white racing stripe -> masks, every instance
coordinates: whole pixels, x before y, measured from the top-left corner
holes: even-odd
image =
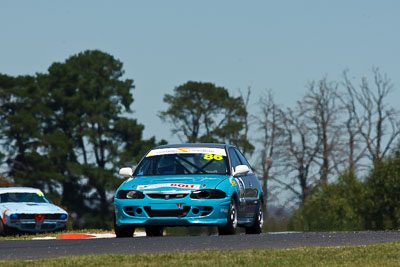
[[[160,184],[142,185],[138,185],[136,189],[139,190],[153,189],[167,187],[179,188],[188,189],[198,189],[200,188],[200,184],[191,184],[173,183],[164,183]]]
[[[146,157],[156,156],[157,155],[178,154],[190,153],[191,154],[212,154],[217,155],[226,156],[226,152],[225,149],[219,148],[214,148],[198,147],[192,148],[170,148],[156,149],[152,150],[148,153]]]

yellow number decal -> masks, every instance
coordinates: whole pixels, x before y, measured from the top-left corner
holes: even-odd
[[[209,160],[213,159],[213,155],[211,154],[205,154],[204,159]]]
[[[217,160],[222,160],[223,159],[222,155],[214,155],[214,159]]]
[[[213,160],[211,159],[218,160],[222,160],[223,158],[223,156],[221,155],[205,154],[204,159],[209,160]]]

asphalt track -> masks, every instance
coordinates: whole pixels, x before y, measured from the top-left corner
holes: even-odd
[[[188,252],[210,250],[239,250],[279,248],[314,247],[318,246],[323,247],[336,246],[365,245],[386,243],[400,241],[400,231],[392,231],[370,232],[366,231],[364,232],[318,232],[296,233],[264,233],[260,235],[246,235],[242,234],[233,236],[180,236],[148,237],[96,239],[54,240],[18,240],[0,241],[0,262],[4,260],[19,259],[34,259],[78,255],[115,254],[160,253]]]

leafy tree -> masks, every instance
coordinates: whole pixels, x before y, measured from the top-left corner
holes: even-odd
[[[392,154],[385,158],[380,162],[375,164],[374,168],[366,180],[367,194],[366,198],[368,201],[364,212],[366,219],[366,228],[374,230],[393,229],[397,229],[400,225],[400,143]]]
[[[206,83],[190,81],[175,88],[173,95],[166,94],[163,101],[169,105],[168,109],[159,113],[159,117],[165,122],[170,122],[173,126],[172,133],[177,135],[182,142],[213,142],[232,143],[236,145],[243,151],[247,151],[251,152],[254,148],[247,139],[243,131],[247,114],[243,98],[239,97],[234,97],[229,94],[228,90],[222,87],[218,87],[211,83]]]
[[[1,97],[2,101],[1,126],[3,137],[3,149],[8,152],[7,158],[7,162],[10,168],[9,175],[14,178],[15,183],[42,188],[47,187],[51,187],[51,177],[56,175],[47,155],[39,153],[42,141],[44,141],[41,126],[41,118],[46,109],[42,100],[45,93],[38,88],[35,77],[29,76],[8,77],[6,80],[4,74],[1,80],[2,93]]]
[[[0,175],[0,187],[9,187],[16,186],[16,185],[12,183],[9,179],[5,178],[3,175]]]
[[[365,189],[362,182],[358,181],[353,172],[350,171],[341,175],[337,183],[321,184],[314,190],[313,195],[309,197],[302,207],[296,210],[290,221],[289,226],[290,230],[313,231],[351,230],[360,230],[364,229],[364,218],[362,214],[363,207],[365,206]]]
[[[3,79],[6,88],[2,94],[3,123],[1,129],[7,141],[8,161],[10,169],[9,175],[18,183],[41,188],[57,198],[70,212],[76,220],[76,227],[110,227],[112,222],[112,204],[113,192],[120,182],[116,174],[119,167],[134,165],[145,151],[155,144],[155,138],[142,140],[143,125],[138,124],[136,120],[125,116],[131,112],[133,80],[123,78],[123,64],[112,56],[97,50],[83,52],[70,57],[65,62],[52,64],[46,74],[38,74],[34,77],[22,77]]]

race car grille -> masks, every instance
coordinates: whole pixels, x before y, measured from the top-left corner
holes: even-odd
[[[61,215],[63,214],[44,214],[45,218],[43,219],[52,220],[59,220]],[[35,214],[18,214],[18,219],[35,219]]]
[[[152,210],[150,206],[145,206],[144,208],[149,217],[184,217],[187,215],[191,208],[190,206],[186,206],[182,208],[184,209],[174,209],[156,210]]]
[[[30,224],[21,224],[21,228],[26,229],[35,229],[35,227],[36,225],[32,223],[28,223]]]
[[[56,225],[54,224],[42,224],[41,229],[51,229],[55,228]]]
[[[189,194],[168,194],[152,193],[148,193],[150,194],[145,194],[149,197],[155,199],[166,199],[166,200],[170,199],[174,199],[183,198],[187,196]]]
[[[51,224],[53,223],[47,224],[49,223],[45,223],[41,225],[40,229],[47,230],[54,229],[56,226],[56,224]],[[35,229],[36,225],[37,224],[31,223],[23,223],[22,225],[21,223],[21,228],[24,229]]]
[[[52,220],[59,220],[61,215],[63,214],[45,214],[45,219]]]
[[[35,215],[33,214],[18,214],[18,218],[21,219],[35,219]]]

